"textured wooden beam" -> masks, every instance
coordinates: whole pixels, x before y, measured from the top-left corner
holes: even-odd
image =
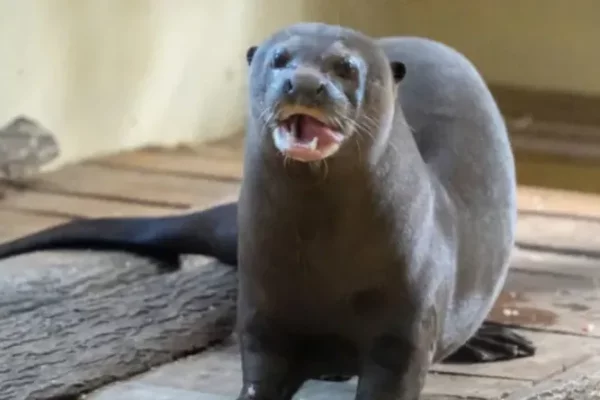
[[[131,376],[185,355],[196,352],[230,335],[235,316],[236,280],[234,269],[201,257],[189,257],[181,270],[166,273],[147,260],[118,253],[88,252],[41,252],[3,260],[0,264],[0,399],[38,400],[70,397]]]

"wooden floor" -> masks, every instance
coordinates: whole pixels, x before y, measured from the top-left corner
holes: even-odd
[[[491,399],[562,377],[574,368],[598,368],[600,351],[600,208],[600,195],[521,185],[519,192],[518,248],[515,252],[513,266],[507,285],[490,316],[493,320],[518,325],[523,333],[535,342],[539,350],[535,357],[503,363],[480,364],[475,366],[445,365],[434,366],[425,391],[434,399]],[[110,156],[67,167],[32,181],[26,189],[7,188],[0,204],[0,240],[8,240],[73,218],[113,215],[157,215],[177,213],[190,208],[202,208],[237,197],[242,172],[240,139],[236,138],[198,147],[172,150],[150,149]],[[114,386],[95,395],[97,399],[176,399],[195,399],[234,395],[240,382],[236,349],[226,346],[159,368],[133,381]],[[561,166],[546,171],[543,162],[520,159],[520,174],[531,179],[534,170],[569,176]],[[143,393],[142,387],[150,387],[148,398]],[[346,384],[339,394],[351,387]],[[306,398],[320,398],[316,393]]]

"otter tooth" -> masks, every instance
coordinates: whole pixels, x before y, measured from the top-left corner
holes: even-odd
[[[281,151],[285,151],[290,145],[290,140],[285,130],[281,128],[276,128],[272,133],[275,146],[275,147]]]
[[[308,145],[309,149],[314,150],[318,149],[317,148],[318,143],[318,139],[317,137],[313,137],[313,138],[309,144]]]

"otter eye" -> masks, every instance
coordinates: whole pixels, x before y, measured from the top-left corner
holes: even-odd
[[[357,73],[357,67],[348,59],[343,59],[335,62],[335,71],[337,75],[345,79],[354,79]]]
[[[283,50],[281,50],[276,52],[272,60],[272,64],[273,68],[279,69],[285,67],[289,61],[290,57],[288,52]]]

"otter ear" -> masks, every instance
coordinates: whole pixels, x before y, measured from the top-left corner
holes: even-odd
[[[406,67],[404,63],[394,61],[390,63],[392,73],[395,83],[400,83],[398,82],[402,81],[406,74]]]
[[[250,47],[249,47],[246,53],[246,58],[248,65],[250,65],[256,52],[258,48],[258,46],[252,46]]]

